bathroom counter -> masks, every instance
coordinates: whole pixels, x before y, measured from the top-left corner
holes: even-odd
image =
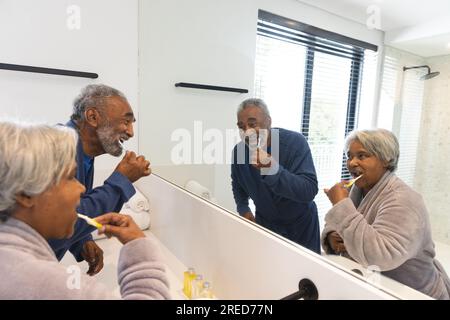
[[[319,293],[319,299],[329,300],[362,299],[425,299],[429,297],[381,275],[372,273],[363,269],[356,262],[337,256],[320,256],[271,232],[239,216],[212,204],[156,176],[152,175],[136,185],[150,203],[151,231],[144,231],[148,236],[156,238],[166,264],[172,299],[185,299],[181,290],[183,283],[183,273],[191,266],[212,284],[212,292],[222,300],[277,300],[298,291],[299,282],[304,279],[312,280]],[[117,282],[117,259],[122,245],[115,239],[99,239],[98,244],[104,251],[104,269],[95,277],[119,297],[119,290]],[[73,257],[69,254],[64,263],[75,264]],[[363,277],[351,270],[356,268],[361,270]],[[87,269],[87,263],[82,263],[84,273]],[[277,272],[277,277],[270,276]]]
[[[381,274],[375,270],[371,270],[370,268],[365,268],[358,263],[348,258],[342,256],[334,255],[322,254],[323,258],[324,257],[341,268],[342,268],[356,274],[357,276],[361,273],[360,277],[366,281],[378,287],[382,290],[394,293],[401,296],[406,299],[418,299],[419,295],[422,299],[431,299],[431,298],[417,291],[416,291],[405,285]]]

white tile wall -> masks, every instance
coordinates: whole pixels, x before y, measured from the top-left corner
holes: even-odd
[[[421,131],[421,138],[418,149],[416,189],[423,195],[430,214],[433,234],[433,239],[444,244],[450,245],[450,164],[449,160],[450,152],[450,56],[441,56],[427,59],[427,64],[431,66],[432,71],[440,71],[440,75],[425,82],[425,91]],[[450,260],[447,265],[450,266]]]

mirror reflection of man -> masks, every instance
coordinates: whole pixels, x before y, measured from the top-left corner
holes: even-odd
[[[320,234],[317,207],[313,200],[318,191],[318,183],[311,153],[308,143],[302,134],[280,128],[271,128],[271,119],[267,106],[262,99],[247,99],[241,103],[237,111],[238,125],[242,140],[233,150],[233,161],[231,167],[232,189],[238,213],[242,216],[315,252],[320,254]],[[249,197],[253,200],[256,208],[254,216],[249,207]],[[278,152],[271,154],[276,147]],[[239,156],[242,149],[244,157]]]
[[[79,137],[76,156],[77,166],[76,178],[85,186],[86,191],[82,196],[77,211],[93,218],[109,212],[119,212],[124,204],[134,195],[136,191],[132,183],[143,177],[151,174],[150,163],[142,156],[138,156],[133,152],[127,152],[113,172],[106,180],[103,185],[93,188],[94,170],[94,158],[106,153],[116,157],[120,156],[123,151],[122,143],[134,136],[133,125],[135,119],[133,111],[125,96],[118,90],[105,85],[88,85],[74,101],[73,113],[70,120],[66,125],[77,130]],[[85,260],[89,265],[88,275],[93,275],[99,272],[103,266],[103,252],[94,241],[91,234],[95,229],[79,219],[76,224],[74,234],[70,239],[59,240],[53,239],[48,241],[59,261],[69,249],[78,262]]]

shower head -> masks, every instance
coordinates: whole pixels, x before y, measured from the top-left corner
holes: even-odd
[[[428,73],[424,75],[419,79],[421,80],[427,80],[435,77],[439,75],[441,73],[439,72],[430,72],[432,73]]]
[[[428,73],[422,76],[422,77],[419,79],[424,81],[435,77],[439,75],[441,73],[439,72],[431,72],[431,70],[429,66],[427,65],[423,65],[421,66],[403,67],[403,71],[405,71],[411,69],[426,68],[428,69]]]

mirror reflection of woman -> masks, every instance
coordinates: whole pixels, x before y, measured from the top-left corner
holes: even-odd
[[[347,137],[345,148],[347,155],[347,167],[353,178],[360,177],[349,190],[345,186],[346,182],[340,182],[325,191],[333,206],[324,218],[326,223],[321,238],[322,245],[326,253],[347,255],[365,267],[370,267],[376,270],[380,270],[382,274],[400,282],[437,299],[450,299],[450,281],[442,266],[435,258],[435,251],[432,239],[429,215],[421,196],[394,174],[397,167],[399,156],[399,145],[395,136],[389,131],[383,129],[354,131]]]
[[[51,238],[68,238],[73,234],[75,223],[77,219],[76,208],[85,189],[75,177],[76,166],[75,157],[77,136],[72,129],[60,126],[32,125],[0,121],[0,295],[0,299],[112,299],[119,298],[92,277],[80,273],[77,280],[75,274],[59,263],[47,240]],[[166,299],[170,297],[165,269],[156,243],[145,235],[129,216],[113,213],[108,213],[95,219],[103,225],[102,231],[109,237],[114,236],[124,245],[120,252],[118,276],[122,298],[131,299]],[[72,286],[67,283],[78,284]]]

